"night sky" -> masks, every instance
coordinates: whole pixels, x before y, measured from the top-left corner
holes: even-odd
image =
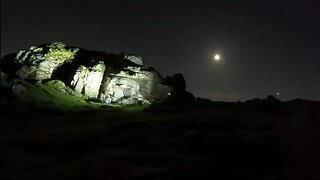
[[[300,97],[306,99],[320,100],[320,2],[316,1],[239,1],[207,1],[139,0],[116,1],[74,0],[1,0],[1,57],[9,53],[35,45],[56,41],[62,41],[69,45],[113,53],[132,53],[143,57],[146,66],[153,66],[164,76],[182,72],[187,82],[187,89],[196,96],[217,100],[230,101],[245,100],[255,98],[263,98],[269,95],[274,95],[282,100],[288,100]],[[215,53],[219,53],[221,57],[220,61],[215,61],[211,58]]]

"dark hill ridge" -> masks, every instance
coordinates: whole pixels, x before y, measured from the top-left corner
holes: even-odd
[[[87,50],[86,49],[69,46],[57,41],[56,43],[44,44],[37,46],[32,46],[28,49],[24,50],[4,56],[0,62],[0,69],[2,72],[2,82],[12,88],[16,96],[21,96],[27,88],[25,83],[31,83],[32,86],[36,83],[41,83],[46,87],[50,84],[50,88],[60,89],[65,89],[65,95],[73,95],[77,94],[85,99],[101,102],[105,104],[111,104],[113,103],[126,105],[131,104],[147,104],[164,101],[170,95],[180,94],[185,92],[186,87],[184,79],[181,74],[177,74],[172,77],[163,78],[153,67],[148,68],[144,67],[142,58],[132,54],[116,54]]]

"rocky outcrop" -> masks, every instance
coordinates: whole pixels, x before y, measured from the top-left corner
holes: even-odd
[[[194,103],[195,99],[194,95],[186,90],[186,83],[184,78],[182,74],[181,73],[177,73],[172,76],[169,76],[165,78],[165,80],[166,84],[172,88],[169,96],[165,101],[163,104],[169,105],[173,105],[179,108],[183,108],[188,107]]]
[[[154,69],[145,69],[142,58],[138,56],[130,54],[121,54],[117,55],[71,47],[57,41],[56,43],[33,46],[26,50],[22,50],[15,54],[8,55],[0,61],[0,69],[12,79],[22,79],[28,81],[32,81],[61,82],[67,87],[80,94],[91,99],[99,100],[103,103],[136,104],[140,104],[157,102],[165,100],[172,89],[170,84],[166,83],[164,78]],[[16,94],[20,93],[21,87],[12,85]]]
[[[168,85],[172,87],[173,91],[172,93],[180,93],[186,91],[186,83],[184,78],[182,74],[181,73],[177,73],[170,77],[171,76],[167,76],[165,79],[165,80],[167,84]]]

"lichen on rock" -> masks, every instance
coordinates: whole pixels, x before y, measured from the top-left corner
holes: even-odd
[[[43,47],[39,47],[33,46],[27,50],[22,50],[17,54],[16,59],[17,62],[24,65],[21,69],[17,71],[16,75],[25,80],[25,78],[39,80],[50,79],[52,74],[55,69],[63,64],[63,63],[72,61],[78,49],[66,48],[65,44],[58,42]],[[47,49],[46,51],[43,49]]]
[[[45,58],[49,60],[54,61],[63,62],[67,60],[71,60],[75,58],[74,57],[75,53],[79,50],[78,48],[72,49],[66,49],[66,45],[60,42],[55,42],[57,43],[51,43],[53,44],[49,45],[49,50],[47,54],[45,54]]]

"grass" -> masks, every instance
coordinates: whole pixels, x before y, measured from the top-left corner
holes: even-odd
[[[111,110],[134,111],[142,111],[150,105],[130,105],[110,104],[106,105],[98,102],[89,101],[87,97],[80,94],[67,87],[56,87],[52,84],[48,83],[47,84],[39,82],[32,84],[25,81],[18,82],[28,89],[20,96],[19,95],[19,100],[24,103],[29,104],[33,104],[38,107],[51,108],[57,108],[64,111],[70,111],[93,110]],[[64,90],[65,92],[60,91]]]
[[[71,110],[82,106],[83,107],[87,107],[96,108],[100,107],[100,103],[89,103],[84,100],[87,100],[83,97],[67,95],[52,87],[48,86],[45,85],[39,82],[38,82],[33,85],[27,82],[24,81],[20,83],[25,86],[27,88],[26,92],[22,94],[23,95],[18,98],[21,100],[25,102],[32,102],[39,106],[51,107],[54,106],[63,109]]]

